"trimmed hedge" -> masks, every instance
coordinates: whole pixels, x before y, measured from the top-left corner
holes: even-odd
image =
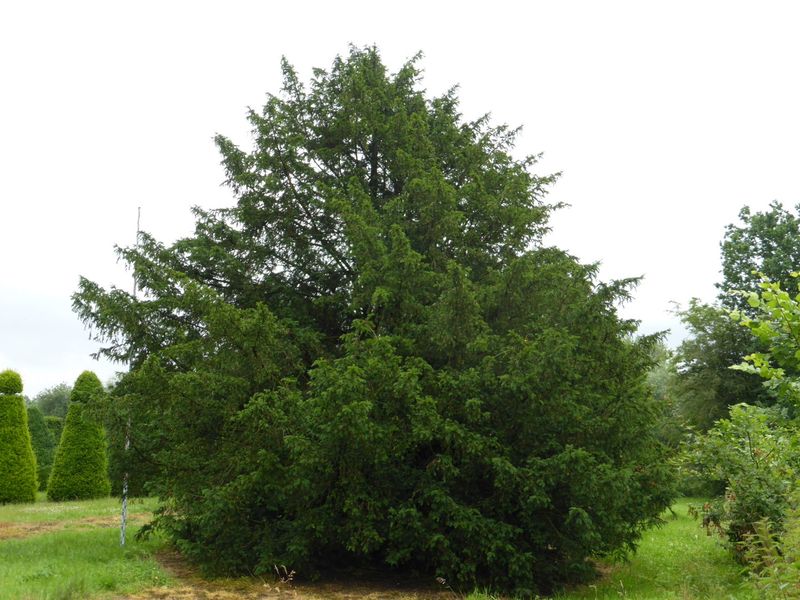
[[[10,370],[6,370],[0,373],[0,394],[7,395],[5,394],[12,395],[21,394],[23,389],[22,381],[20,375],[14,371]]]
[[[48,499],[55,501],[86,499],[108,496],[111,488],[108,473],[108,460],[106,450],[106,436],[101,426],[87,409],[86,404],[93,396],[103,393],[103,387],[96,375],[89,371],[85,371],[78,378],[73,389],[60,443],[57,449],[47,489]]]
[[[54,443],[54,450],[59,445],[64,424],[64,419],[60,417],[48,415],[49,416],[45,416],[45,422],[53,437]]]
[[[43,491],[46,489],[53,460],[56,444],[52,433],[46,424],[44,415],[37,406],[31,406],[27,408],[28,420],[28,427],[30,434],[33,449],[36,456],[38,468],[38,474],[39,490]]]
[[[0,503],[35,502],[37,487],[36,460],[32,447],[24,401],[21,395],[22,387],[21,377],[13,371],[0,372]]]

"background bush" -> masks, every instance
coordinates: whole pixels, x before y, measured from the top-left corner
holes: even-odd
[[[789,498],[795,488],[795,474],[800,466],[800,440],[777,411],[741,404],[730,408],[730,419],[722,419],[705,435],[697,437],[690,446],[687,461],[689,468],[710,480],[716,480],[725,482],[725,495],[714,499],[703,507],[704,525],[715,529],[724,535],[738,557],[742,558],[742,542],[755,532],[755,523],[765,519],[780,530]]]
[[[32,404],[36,405],[42,412],[46,416],[55,416],[63,419],[66,415],[68,402],[72,389],[69,385],[62,383],[46,389],[37,394],[32,400]]]
[[[102,428],[86,405],[95,396],[103,393],[102,385],[94,373],[87,371],[79,376],[74,385],[60,442],[56,452],[47,491],[48,499],[56,501],[86,499],[107,496],[110,492],[110,484],[108,474],[108,461],[106,451],[106,439]]]
[[[30,406],[27,408],[28,420],[28,426],[30,433],[33,450],[36,456],[37,466],[37,476],[39,484],[39,490],[46,490],[56,445],[52,433],[45,422],[45,418],[37,406]]]
[[[54,441],[54,447],[57,447],[60,441],[63,428],[64,421],[61,417],[53,416],[45,416],[45,422],[47,426],[50,431]]]
[[[37,488],[36,469],[36,459],[32,448],[27,416],[22,391],[21,377],[13,371],[0,372],[0,503],[23,502],[35,502]]]

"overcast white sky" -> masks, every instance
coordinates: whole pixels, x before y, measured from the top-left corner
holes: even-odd
[[[460,83],[463,113],[471,118],[491,110],[496,121],[524,126],[519,153],[546,152],[540,172],[564,171],[550,198],[571,204],[554,218],[550,240],[586,261],[602,261],[602,279],[640,275],[646,277],[624,314],[641,319],[643,332],[672,328],[674,344],[683,334],[669,311],[672,300],[684,303],[692,296],[712,300],[719,275],[719,241],[744,204],[761,209],[775,198],[790,206],[800,202],[800,18],[794,2],[435,2],[142,2],[0,2],[0,367],[19,370],[28,396],[63,381],[71,383],[87,367],[107,380],[118,367],[89,359],[96,346],[69,308],[80,274],[104,284],[130,285],[130,277],[115,260],[112,245],[134,242],[137,206],[143,207],[142,227],[167,242],[192,231],[191,205],[214,207],[231,204],[212,139],[217,131],[247,145],[246,106],[261,107],[266,93],[279,89],[279,58],[285,54],[305,78],[314,66],[328,67],[335,54],[347,52],[348,44],[377,44],[392,71],[419,50],[424,51],[425,87],[433,94]]]

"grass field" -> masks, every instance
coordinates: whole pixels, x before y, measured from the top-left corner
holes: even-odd
[[[131,523],[129,541],[125,548],[120,548],[118,531],[119,501],[110,498],[84,502],[49,503],[41,499],[37,504],[0,506],[0,600],[76,600],[84,598],[214,600],[293,598],[297,600],[354,599],[358,598],[404,600],[429,598],[452,599],[458,596],[443,590],[423,590],[399,582],[370,584],[349,582],[287,585],[283,583],[251,578],[206,582],[185,565],[158,540],[139,542],[132,538],[138,526],[148,518],[155,504],[152,500],[133,503],[130,508]],[[665,526],[647,532],[636,555],[627,563],[602,565],[603,576],[593,584],[570,590],[557,596],[557,600],[607,600],[625,598],[644,600],[754,600],[758,597],[744,582],[739,569],[715,537],[707,537],[698,523],[687,515],[687,500],[674,506],[677,517],[668,516]],[[496,600],[496,596],[475,592],[466,600]]]
[[[131,527],[128,543],[124,549],[119,546],[119,500],[108,498],[94,501],[53,503],[41,500],[35,504],[10,505],[0,506],[0,597],[4,600],[77,600],[98,595],[113,596],[169,583],[171,578],[153,557],[159,541],[139,542],[132,539],[138,527],[149,515],[153,507],[153,501],[131,503],[129,511]]]
[[[723,600],[755,600],[759,596],[743,581],[742,566],[733,561],[717,536],[708,536],[697,520],[688,516],[687,511],[690,501],[682,501],[673,506],[676,516],[666,515],[667,524],[646,533],[638,551],[626,564],[612,565],[603,580],[594,585],[559,596],[559,600],[639,598],[650,600],[694,599]]]
[[[556,595],[557,600],[618,600],[623,598],[639,600],[755,600],[760,598],[745,582],[739,565],[733,561],[716,536],[709,537],[696,520],[688,516],[687,509],[691,501],[685,499],[674,506],[675,515],[665,514],[666,523],[661,527],[646,532],[637,552],[627,563],[602,565],[604,575],[595,583]],[[473,594],[468,600],[490,600],[490,595]]]

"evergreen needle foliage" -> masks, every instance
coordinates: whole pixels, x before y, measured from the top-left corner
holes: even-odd
[[[15,371],[5,371],[0,373],[0,503],[21,502],[34,502],[37,488],[36,468],[36,458],[32,448],[27,415],[22,394],[22,379]]]
[[[61,439],[55,455],[51,474],[47,489],[48,499],[55,501],[88,499],[106,496],[110,493],[110,483],[108,475],[108,462],[106,446],[106,438],[102,428],[86,406],[95,396],[103,393],[102,385],[94,373],[87,371],[79,376],[73,388]]]
[[[45,422],[52,435],[54,442],[54,448],[58,446],[61,438],[61,434],[63,430],[63,425],[64,421],[61,417],[53,416],[45,416]]]
[[[414,570],[461,586],[484,585],[528,595],[590,573],[589,556],[632,547],[670,500],[669,475],[654,429],[657,409],[644,383],[654,339],[634,339],[635,324],[618,318],[614,305],[627,297],[634,280],[598,283],[595,268],[541,242],[551,210],[543,196],[556,177],[533,174],[538,157],[512,157],[517,130],[461,118],[455,91],[429,99],[421,89],[417,58],[390,75],[375,48],[353,49],[328,71],[317,69],[308,88],[285,61],[283,90],[249,115],[255,141],[250,152],[219,136],[217,142],[236,205],[229,209],[196,212],[196,234],[167,247],[145,234],[121,255],[135,270],[141,298],[82,279],[74,309],[109,343],[99,353],[133,365],[111,405],[120,423],[132,422],[130,456],[153,459],[152,482],[165,504],[158,521],[185,553],[211,571],[226,573],[269,572],[279,563],[307,575],[347,566]]]
[[[18,395],[22,393],[23,388],[21,376],[13,370],[6,370],[0,373],[0,394],[9,395]]]
[[[55,449],[55,443],[52,432],[48,427],[45,418],[40,409],[36,406],[29,406],[27,410],[28,416],[28,427],[30,432],[33,449],[37,459],[39,490],[45,490],[46,489]]]

